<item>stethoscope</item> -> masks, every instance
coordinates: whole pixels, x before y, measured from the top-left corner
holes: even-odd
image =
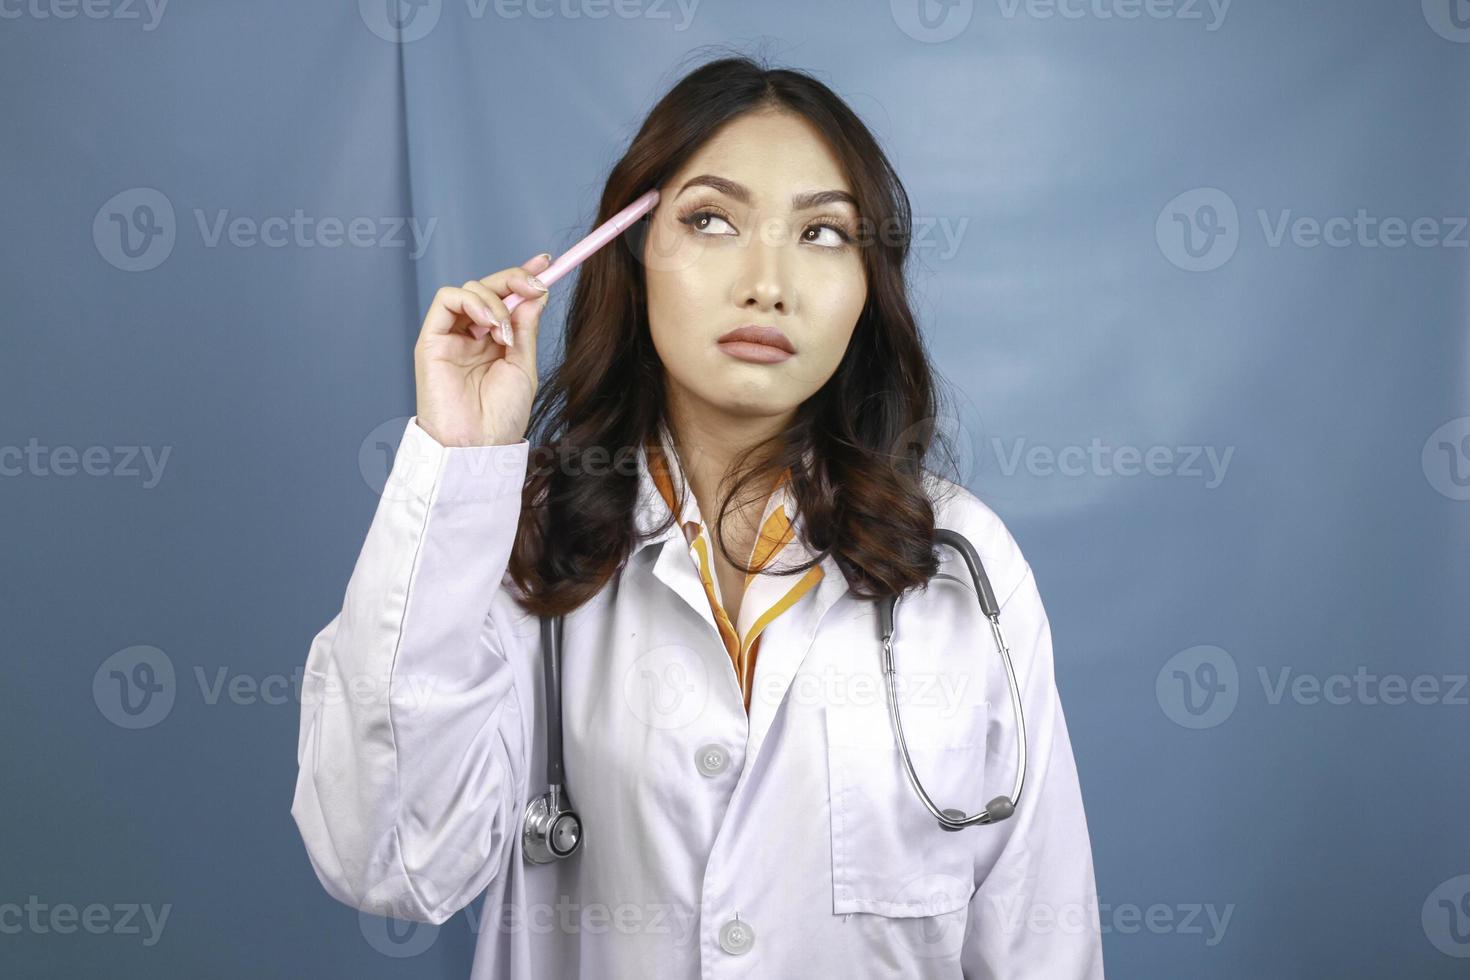
[[[1004,663],[1016,725],[1017,769],[1011,795],[996,797],[976,814],[966,815],[960,809],[939,809],[924,789],[914,769],[905,738],[895,688],[896,665],[893,651],[894,613],[899,596],[889,596],[878,600],[878,628],[882,646],[881,661],[889,708],[907,776],[924,805],[947,832],[974,825],[995,823],[1012,815],[1020,799],[1027,765],[1026,739],[1018,681],[999,621],[1000,609],[981,560],[968,539],[956,531],[938,527],[935,541],[956,548],[968,567],[982,611],[989,621],[994,641]],[[542,864],[570,856],[580,848],[584,829],[564,787],[561,715],[561,649],[563,617],[552,620],[542,617],[541,626],[546,694],[548,707],[546,730],[548,791],[531,801],[526,809],[523,833],[523,851],[528,862]]]

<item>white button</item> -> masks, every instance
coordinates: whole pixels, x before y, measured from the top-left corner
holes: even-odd
[[[719,941],[721,948],[734,955],[739,955],[748,951],[753,944],[754,936],[753,928],[747,923],[737,918],[725,923],[720,930]]]
[[[696,766],[704,776],[714,776],[725,770],[729,761],[728,753],[719,744],[709,743],[700,747],[695,754]]]

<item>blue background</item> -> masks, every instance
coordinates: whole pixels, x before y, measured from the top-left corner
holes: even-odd
[[[333,901],[317,885],[291,819],[300,673],[311,638],[336,612],[413,397],[412,344],[433,290],[567,247],[587,230],[606,173],[658,96],[715,41],[818,73],[874,127],[907,186],[916,216],[914,302],[936,360],[957,394],[945,419],[965,482],[1003,516],[1032,564],[1053,625],[1057,673],[1089,812],[1110,978],[1462,977],[1470,973],[1470,753],[1466,630],[1470,572],[1470,354],[1467,350],[1470,2],[1263,3],[1018,3],[669,2],[501,4],[445,0],[414,9],[409,43],[384,39],[385,3],[173,3],[161,13],[101,0],[97,18],[53,0],[28,0],[0,16],[0,83],[3,87],[0,385],[5,632],[0,903],[169,905],[160,942],[121,932],[0,931],[0,972],[8,976],[465,977],[475,937],[470,915],[400,933]],[[107,661],[138,646],[174,672],[171,707],[146,727],[126,728]],[[327,247],[321,234],[279,247],[212,231],[223,216],[246,230],[299,209],[312,220],[366,218],[365,244]],[[1273,239],[1278,223],[1357,216],[1373,223],[1314,246],[1309,224]],[[1438,689],[1423,703],[1380,703],[1386,674]],[[556,352],[567,286],[552,289],[543,357]],[[1422,220],[1419,241],[1387,246],[1382,219]],[[409,215],[431,231],[421,255],[393,222]],[[62,446],[94,453],[96,475],[70,474]],[[121,447],[145,447],[164,463],[158,479]],[[136,223],[129,257],[116,221]],[[1152,450],[1153,472],[1127,469]],[[1312,697],[1313,681],[1347,698]]]

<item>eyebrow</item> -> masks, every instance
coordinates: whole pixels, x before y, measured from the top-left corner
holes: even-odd
[[[752,193],[743,185],[730,179],[711,174],[703,174],[694,177],[684,183],[675,197],[682,195],[687,190],[696,186],[706,186],[718,191],[748,206],[752,199]],[[856,199],[849,193],[839,190],[822,190],[804,192],[793,195],[791,201],[792,209],[797,211],[819,207],[835,203],[845,203],[860,211]]]

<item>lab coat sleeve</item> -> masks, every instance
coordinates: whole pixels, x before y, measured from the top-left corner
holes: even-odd
[[[501,584],[516,533],[529,442],[487,447],[443,447],[419,426],[410,418],[338,612],[310,643],[303,683],[295,792],[291,810],[313,867],[328,894],[349,905],[376,914],[440,924],[471,901],[509,864],[520,828],[519,801],[527,754],[515,686],[490,607]]]
[[[1103,962],[1093,861],[1077,771],[1054,675],[1051,631],[1030,564],[1001,608],[1001,622],[1017,673],[1028,737],[1028,769],[1019,804],[1012,816],[979,832],[995,835],[983,843],[976,866],[977,888],[970,903],[968,928],[962,950],[963,976],[972,980],[1104,980]],[[995,706],[1004,726],[992,731],[987,766],[987,797],[1011,791],[1016,759],[1014,727],[1009,720],[1010,702],[1002,668],[1000,681],[1003,701]]]

